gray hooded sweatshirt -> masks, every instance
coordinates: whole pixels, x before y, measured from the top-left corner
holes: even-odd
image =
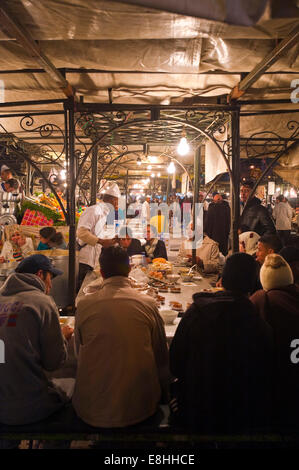
[[[45,293],[45,285],[39,277],[33,274],[12,273],[0,290],[0,337],[2,349],[5,353],[4,363],[0,362],[0,423],[13,425],[33,423],[45,418],[63,406],[66,401],[64,394],[52,384],[46,376],[45,371],[53,371],[62,366],[67,356],[66,344],[60,328],[58,311],[53,299]]]

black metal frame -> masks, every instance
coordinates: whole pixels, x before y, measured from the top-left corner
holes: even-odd
[[[19,148],[13,152],[33,167],[54,193],[65,215],[66,221],[69,226],[69,303],[73,306],[76,294],[75,275],[75,243],[76,235],[75,216],[76,210],[75,191],[86,171],[85,164],[89,163],[91,167],[91,186],[92,198],[91,202],[95,203],[95,196],[99,186],[99,179],[105,176],[105,171],[130,153],[125,144],[137,143],[143,146],[149,142],[175,144],[185,128],[198,149],[205,138],[211,140],[221,153],[230,176],[232,191],[232,243],[233,251],[238,251],[238,239],[240,164],[240,144],[247,149],[255,149],[260,142],[265,145],[258,153],[264,155],[267,148],[270,155],[275,156],[275,163],[288,149],[288,142],[298,142],[299,124],[293,120],[286,124],[292,133],[289,137],[282,137],[272,132],[270,137],[264,133],[255,134],[249,138],[240,140],[240,116],[247,113],[239,113],[242,102],[221,105],[208,102],[192,106],[182,105],[122,105],[76,102],[73,97],[68,99],[56,100],[29,101],[14,103],[2,103],[0,107],[5,108],[19,106],[53,104],[60,105],[63,109],[28,113],[24,112],[0,115],[0,125],[1,118],[20,117],[20,127],[25,132],[38,133],[41,143],[38,148],[25,141],[23,150],[21,141],[7,132],[7,138]],[[39,163],[60,164],[60,158],[64,153],[67,164],[67,210],[63,205],[53,186],[45,177],[39,169]],[[56,114],[64,115],[64,129],[54,124],[49,123],[33,128],[35,116],[50,116]],[[124,146],[116,157],[111,156],[111,148],[117,144]],[[53,149],[49,142],[52,138],[56,145],[63,145],[60,153]],[[194,172],[194,188],[199,188],[199,171]],[[46,152],[47,148],[56,154],[55,160]],[[215,133],[223,135],[228,129],[228,136],[222,140]],[[266,175],[274,164],[267,167],[262,176]],[[100,178],[95,174],[101,164]],[[280,110],[283,115],[286,110]]]

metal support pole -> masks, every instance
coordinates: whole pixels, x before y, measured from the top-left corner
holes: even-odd
[[[69,222],[69,270],[68,301],[70,306],[74,307],[75,303],[76,291],[76,241],[75,208],[75,184],[76,178],[75,169],[76,165],[75,146],[74,106],[74,101],[70,99],[69,103],[70,103],[68,111],[68,129],[69,155],[68,178],[69,212],[68,216]]]
[[[129,175],[129,171],[128,169],[126,173],[125,186],[125,198],[126,208],[128,204],[128,185]]]
[[[170,174],[168,173],[167,185],[166,198],[166,199],[167,204],[169,199],[170,185]]]
[[[232,252],[234,253],[239,251],[239,242],[238,229],[240,213],[240,110],[231,112],[230,128],[231,138],[231,166],[232,170],[231,193],[231,223],[232,245]]]
[[[196,149],[194,157],[194,184],[193,205],[193,212],[192,210],[193,218],[193,229],[194,235],[197,229],[196,224],[196,209],[197,205],[199,202],[199,187],[200,169],[200,165],[201,147],[200,146],[196,148]],[[192,265],[196,264],[196,247],[192,247]],[[195,242],[196,240],[196,235],[194,238]]]
[[[97,190],[97,178],[98,158],[98,146],[95,146],[92,151],[91,170],[91,192],[90,205],[94,205],[96,204]]]
[[[64,135],[65,153],[65,159],[66,167],[65,165],[66,173],[66,179],[67,185],[66,189],[67,213],[66,222],[69,226],[69,218],[70,210],[69,203],[70,199],[69,194],[70,189],[69,184],[69,141],[68,120],[68,113],[65,107],[64,112],[64,121],[65,131]]]
[[[25,189],[25,194],[26,196],[30,196],[30,188],[31,180],[32,176],[31,167],[29,163],[30,162],[26,162],[26,172]]]

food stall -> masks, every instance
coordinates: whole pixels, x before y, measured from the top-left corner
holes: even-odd
[[[53,297],[58,308],[62,310],[69,306],[68,292],[69,266],[69,250],[56,249],[37,251],[37,247],[40,240],[39,235],[40,230],[45,227],[50,226],[61,232],[67,245],[69,240],[69,228],[66,224],[64,216],[55,198],[41,193],[34,199],[25,197],[17,214],[21,224],[16,224],[16,218],[10,215],[10,220],[4,221],[5,225],[2,225],[1,238],[3,242],[9,239],[9,233],[15,230],[19,230],[24,236],[32,239],[34,249],[31,254],[39,253],[49,257],[55,266],[63,272],[63,274],[53,279],[51,292],[51,296]],[[15,268],[17,264],[14,260],[7,260],[0,267],[0,284],[1,286],[7,277]],[[78,272],[78,262],[76,257],[76,277]]]

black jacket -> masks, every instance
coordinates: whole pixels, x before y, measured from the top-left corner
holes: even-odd
[[[152,259],[157,258],[163,258],[167,260],[168,259],[167,254],[167,252],[165,244],[162,240],[158,240],[158,242],[153,254]],[[148,242],[142,247],[144,251],[145,250],[145,246],[148,245]],[[145,254],[147,257],[146,251]]]
[[[299,288],[293,285],[276,289],[272,289],[266,292],[263,290],[257,291],[250,299],[257,309],[262,318],[272,327],[275,344],[275,382],[273,388],[275,392],[275,414],[279,424],[294,426],[298,430],[299,414],[299,364],[291,362],[291,353],[295,350],[295,346],[291,346],[292,340],[299,340]]]
[[[225,256],[228,252],[228,240],[230,229],[231,216],[230,215],[230,209],[229,205],[225,200],[219,203],[211,202],[208,209],[204,229],[207,235],[213,240],[219,243],[219,249]]]
[[[128,248],[127,247],[127,252],[128,256],[131,256],[143,253],[144,249],[143,251],[140,240],[132,238],[131,242]]]
[[[248,231],[253,231],[257,233],[261,236],[265,234],[275,234],[276,232],[275,226],[273,221],[268,211],[265,207],[261,205],[261,201],[257,197],[253,197],[246,205],[244,210],[241,215],[239,222],[239,226],[244,225],[248,226]]]
[[[182,318],[170,347],[170,363],[171,373],[178,378],[178,407],[177,422],[202,432],[229,432],[247,430],[256,426],[268,424],[271,404],[273,346],[271,328],[260,318],[253,305],[246,296],[237,296],[228,292],[219,292],[215,294],[199,293],[193,296],[194,302]]]

